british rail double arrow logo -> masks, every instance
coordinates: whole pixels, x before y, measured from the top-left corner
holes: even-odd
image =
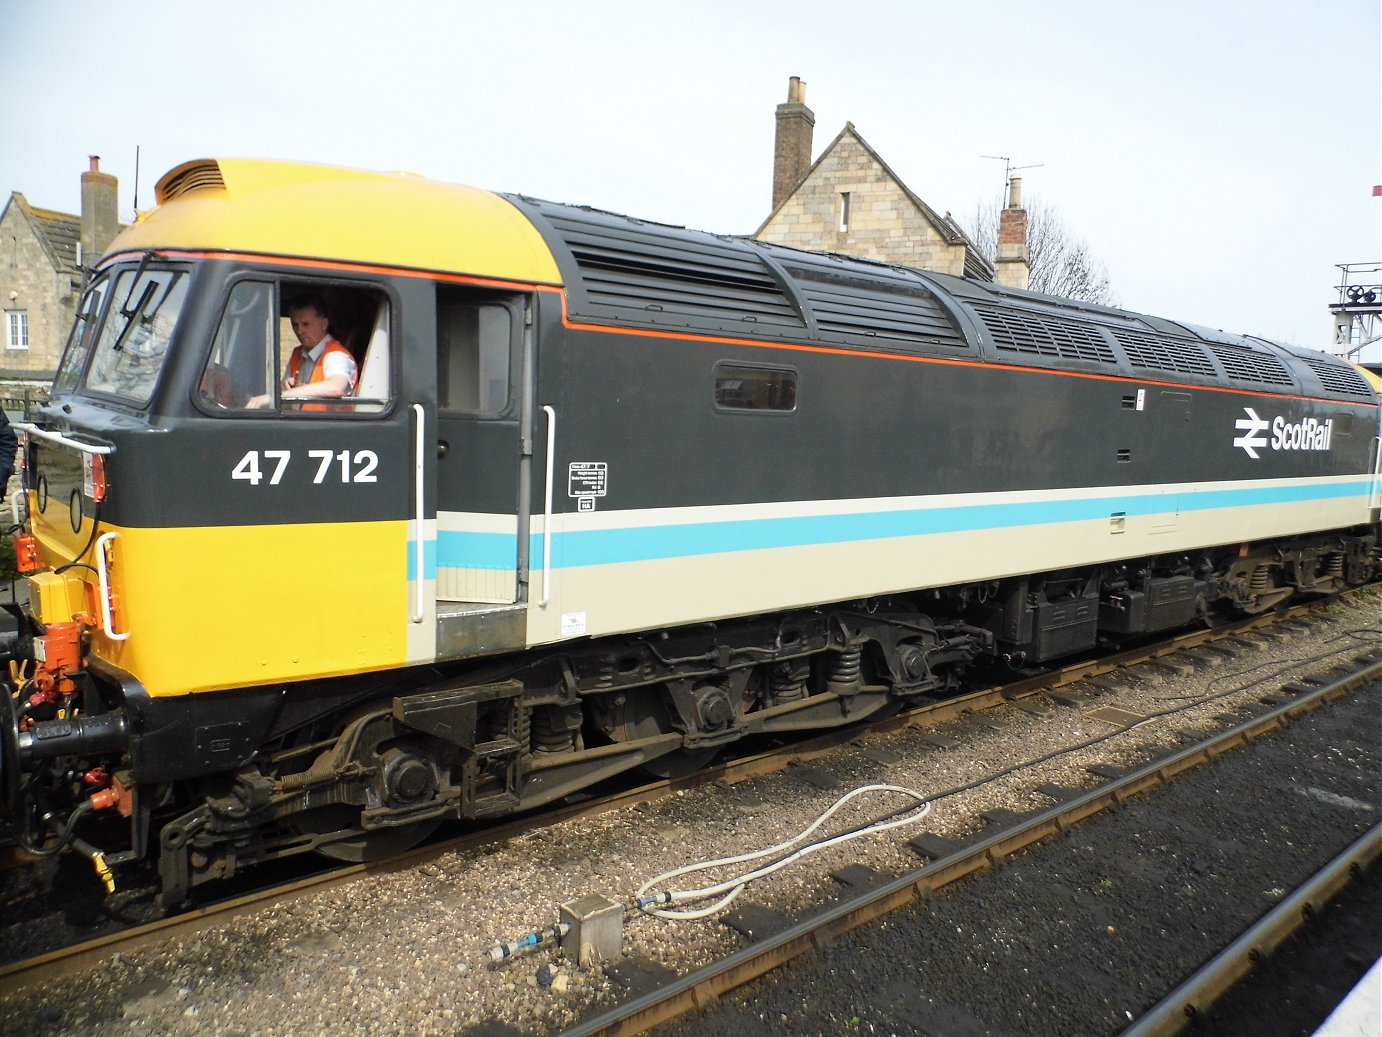
[[[1268,441],[1265,432],[1269,425],[1268,421],[1259,417],[1252,408],[1244,407],[1247,417],[1236,421],[1235,427],[1245,434],[1233,439],[1233,446],[1242,448],[1253,459],[1260,459],[1255,447],[1266,447]]]

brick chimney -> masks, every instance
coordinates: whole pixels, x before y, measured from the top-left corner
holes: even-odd
[[[794,75],[790,78],[788,101],[776,107],[776,129],[773,178],[773,211],[777,208],[801,181],[810,168],[814,122],[814,114],[804,103],[806,84]]]
[[[89,170],[81,174],[81,214],[80,218],[82,261],[84,266],[93,266],[120,230],[117,213],[118,201],[118,182],[116,177],[99,170],[99,156],[91,155]]]
[[[1007,206],[1000,213],[997,253],[995,267],[998,284],[1025,290],[1029,287],[1030,264],[1030,253],[1027,242],[1028,215],[1021,203],[1021,177],[1010,177]]]

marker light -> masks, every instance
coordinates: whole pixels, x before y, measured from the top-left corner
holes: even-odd
[[[83,493],[94,502],[99,503],[104,500],[107,490],[104,456],[97,454],[86,454],[83,472]]]

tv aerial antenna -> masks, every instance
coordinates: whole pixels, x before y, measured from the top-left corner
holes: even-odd
[[[1003,161],[1005,164],[1005,177],[1004,184],[1005,190],[1011,181],[1012,175],[1015,172],[1027,169],[1044,167],[1044,163],[1031,164],[1020,166],[1013,166],[1011,157],[1005,156],[981,155],[980,158]]]

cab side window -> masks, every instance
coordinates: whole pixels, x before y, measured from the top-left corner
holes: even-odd
[[[207,407],[222,410],[243,408],[252,396],[272,393],[276,378],[274,362],[275,302],[274,285],[262,282],[242,281],[234,286],[213,341],[212,351],[199,385],[199,399]]]
[[[314,415],[382,413],[391,402],[390,304],[383,292],[369,288],[295,281],[243,280],[233,285],[213,339],[211,352],[194,394],[200,407],[213,413],[230,412],[241,415],[310,413]],[[325,310],[328,336],[351,354],[357,379],[344,396],[304,399],[285,398],[284,391],[294,350],[299,344],[289,313],[306,298]]]

